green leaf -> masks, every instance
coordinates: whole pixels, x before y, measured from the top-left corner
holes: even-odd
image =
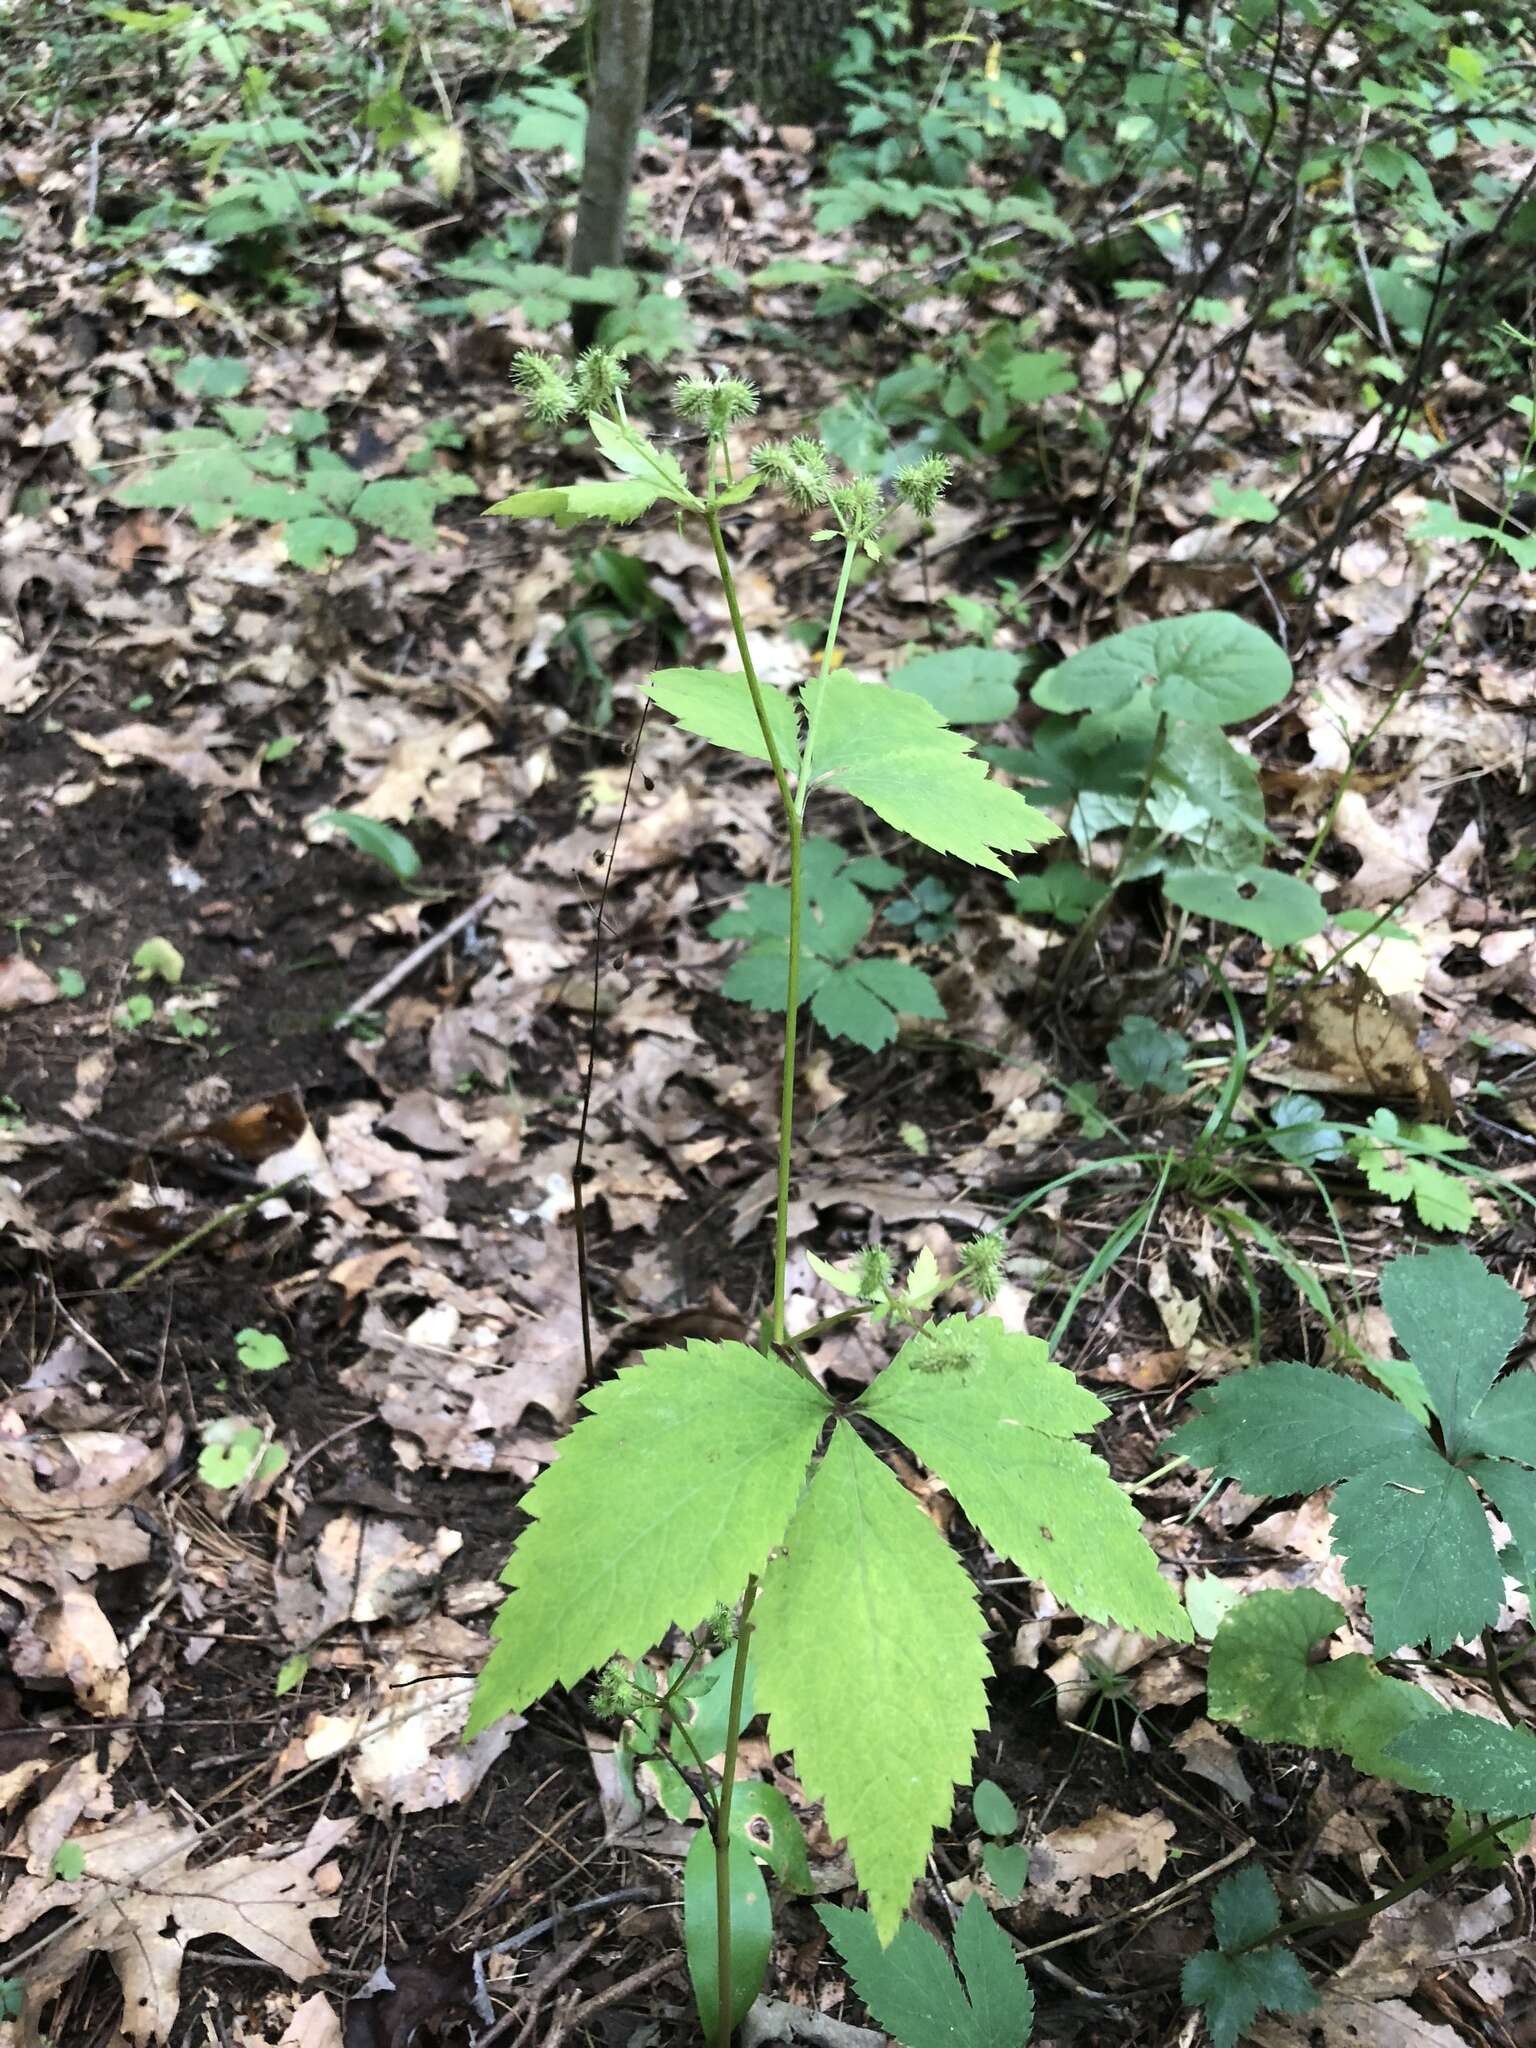
[[[215,525],[233,517],[233,500],[254,483],[255,475],[244,455],[221,437],[222,446],[175,455],[171,462],[119,487],[113,494],[116,503],[130,508],[167,509],[190,508],[200,525]]]
[[[1471,1638],[1496,1621],[1502,1604],[1503,1580],[1481,1500],[1467,1475],[1449,1463],[1421,1430],[1418,1443],[1344,1481],[1333,1496],[1334,1541],[1355,1582],[1363,1585],[1379,1653],[1427,1641],[1438,1655],[1461,1637]]]
[[[172,943],[162,937],[153,937],[140,944],[133,954],[131,963],[139,981],[161,980],[171,986],[180,986],[185,968],[184,957]]]
[[[198,1472],[203,1481],[217,1490],[230,1490],[243,1485],[262,1455],[263,1432],[257,1425],[241,1425],[231,1417],[209,1425],[204,1432],[204,1445],[199,1455]]]
[[[1009,359],[1001,376],[1003,387],[1016,403],[1038,403],[1049,397],[1076,389],[1078,379],[1070,367],[1070,356],[1059,350],[1014,353]]]
[[[1240,1372],[1194,1394],[1195,1416],[1172,1433],[1164,1448],[1260,1494],[1312,1493],[1352,1472],[1412,1455],[1428,1438],[1402,1404],[1341,1374],[1284,1361]]]
[[[964,1977],[965,1990],[935,1937],[908,1919],[882,1944],[881,1931],[869,1913],[823,1905],[815,1909],[848,1970],[856,1991],[880,2027],[906,2048],[1024,2048],[1033,2027],[1033,1996],[1011,1940],[974,1893],[964,1906],[954,1930],[955,1958]]]
[[[432,515],[437,501],[436,494],[422,478],[386,478],[367,483],[351,502],[349,510],[353,519],[373,527],[391,537],[409,542],[428,552],[435,550],[437,537]]]
[[[891,675],[891,686],[926,700],[949,725],[992,724],[1012,716],[1018,707],[1017,680],[1023,666],[1023,657],[1003,649],[972,646],[946,649],[916,656]]]
[[[857,681],[838,671],[807,684],[802,692],[815,742],[809,764],[813,783],[837,786],[860,799],[891,825],[932,848],[1007,876],[1001,853],[1028,849],[1059,835],[1059,828],[1016,793],[988,779],[986,763],[973,753],[970,741],[947,726],[929,703],[907,692]]]
[[[1213,515],[1218,519],[1266,524],[1273,523],[1279,516],[1278,509],[1266,493],[1254,487],[1234,488],[1222,478],[1216,478],[1211,485]]]
[[[1009,885],[1009,892],[1016,910],[1025,915],[1048,915],[1069,926],[1079,926],[1111,893],[1106,881],[1069,859],[1059,859],[1048,863],[1042,870],[1019,877]]]
[[[192,356],[176,371],[174,381],[178,389],[187,395],[215,399],[231,399],[239,396],[248,386],[250,373],[246,363],[236,358]]]
[[[991,1545],[1085,1617],[1188,1641],[1193,1631],[1174,1591],[1158,1572],[1156,1556],[1142,1534],[1140,1515],[1103,1464],[1078,1438],[1107,1417],[1106,1407],[1050,1359],[1042,1339],[1008,1332],[996,1317],[950,1316],[932,1324],[910,1341],[854,1405],[907,1445],[949,1487],[965,1514]],[[951,1369],[933,1368],[948,1349],[954,1355]]]
[[[1346,1622],[1344,1609],[1312,1588],[1261,1591],[1241,1597],[1219,1624],[1210,1650],[1207,1705],[1212,1718],[1236,1727],[1250,1740],[1330,1750],[1347,1756],[1360,1771],[1424,1790],[1429,1783],[1396,1760],[1392,1749],[1403,1732],[1426,1718],[1443,1719],[1443,1708],[1420,1686],[1385,1676],[1370,1659],[1357,1653],[1314,1662],[1316,1650]]]
[[[1367,1131],[1351,1137],[1346,1145],[1371,1190],[1397,1203],[1411,1199],[1418,1220],[1428,1228],[1457,1232],[1469,1232],[1475,1220],[1469,1188],[1464,1178],[1451,1175],[1431,1160],[1406,1149],[1400,1141],[1421,1143],[1434,1126],[1400,1126],[1392,1111],[1380,1108],[1372,1114]]]
[[[1234,868],[1168,869],[1164,875],[1164,892],[1173,903],[1197,915],[1227,923],[1257,935],[1265,945],[1278,949],[1293,945],[1324,930],[1329,918],[1317,889],[1303,879],[1250,863]]]
[[[1109,1063],[1126,1088],[1173,1095],[1189,1085],[1190,1076],[1184,1063],[1191,1046],[1181,1034],[1157,1025],[1154,1020],[1136,1013],[1127,1017],[1107,1048]]]
[[[1392,1321],[1395,1337],[1419,1372],[1445,1430],[1448,1453],[1455,1457],[1463,1428],[1488,1393],[1525,1328],[1527,1307],[1519,1292],[1464,1247],[1440,1247],[1418,1255],[1394,1257],[1383,1269],[1380,1283],[1381,1303]],[[1492,1442],[1486,1446],[1495,1457],[1509,1455],[1507,1446]]]
[[[1330,1121],[1322,1104],[1314,1097],[1301,1093],[1287,1093],[1277,1101],[1272,1112],[1273,1126],[1264,1133],[1266,1144],[1281,1157],[1294,1163],[1323,1163],[1339,1158],[1344,1150],[1344,1139],[1337,1127]]]
[[[808,1861],[803,1829],[786,1796],[776,1788],[757,1779],[737,1783],[733,1794],[731,1820],[732,1829],[739,1832],[746,1847],[760,1862],[765,1863],[783,1890],[795,1896],[808,1896],[814,1888]]]
[[[985,1724],[988,1661],[981,1644],[984,1623],[965,1570],[915,1501],[845,1421],[839,1423],[764,1579],[754,1623],[759,1697],[770,1714],[773,1747],[792,1750],[808,1798],[824,1800],[829,1831],[846,1839],[882,1939],[894,1933],[935,1832],[951,1810],[954,1786],[969,1779],[975,1731]],[[669,1444],[666,1471],[688,1470],[687,1446]]]
[[[604,480],[563,487],[522,491],[489,507],[487,516],[552,517],[563,531],[592,518],[625,525],[640,517],[656,500],[659,493],[649,485],[630,480]]]
[[[336,516],[316,515],[294,519],[285,526],[283,538],[288,557],[296,566],[311,570],[322,570],[330,560],[348,557],[355,551],[358,539],[357,531],[350,521]]]
[[[1297,2013],[1312,2009],[1319,2001],[1295,1954],[1282,1945],[1239,1954],[1227,1953],[1271,1933],[1279,1924],[1278,1898],[1264,1869],[1255,1863],[1246,1866],[1219,1885],[1212,1906],[1219,1947],[1190,1958],[1182,1971],[1181,1988],[1185,2001],[1204,2010],[1213,2048],[1234,2048],[1261,2012]]]
[[[1423,1720],[1396,1738],[1391,1752],[1404,1777],[1454,1801],[1468,1812],[1500,1816],[1536,1815],[1536,1737],[1522,1729],[1507,1727],[1468,1713],[1450,1713]]]
[[[1233,614],[1209,611],[1131,627],[1073,656],[1038,681],[1031,695],[1044,710],[1060,713],[1114,711],[1145,690],[1155,711],[1170,718],[1217,725],[1240,723],[1281,701],[1291,688],[1292,670],[1285,652],[1264,632]]]
[[[733,1834],[729,1847],[728,1877],[730,1896],[731,2028],[739,2025],[758,1996],[765,1980],[772,1942],[772,1912],[766,1880],[751,1854]],[[715,1845],[707,1829],[696,1831],[683,1867],[683,1908],[685,1947],[690,1977],[705,2040],[715,2039],[720,2006]]]
[[[384,866],[402,883],[410,883],[421,872],[421,860],[414,847],[403,832],[376,819],[354,812],[335,810],[320,814],[315,823],[334,827],[345,835],[360,852]]]
[[[62,1882],[71,1883],[78,1881],[84,1874],[86,1863],[84,1847],[79,1842],[66,1841],[59,1844],[52,1858],[51,1873],[54,1878]]]
[[[55,974],[55,982],[61,996],[67,999],[76,999],[85,993],[86,981],[84,976],[78,969],[71,967],[60,967]]]
[[[769,758],[745,674],[678,668],[653,673],[645,686],[651,698],[685,730],[764,763]],[[793,773],[799,761],[799,719],[795,705],[775,688],[760,685],[760,693],[781,763]]]
[[[287,1363],[290,1355],[282,1339],[274,1334],[252,1327],[246,1327],[236,1332],[236,1349],[238,1362],[246,1370],[256,1372],[272,1371]]]
[[[982,1866],[987,1879],[1006,1903],[1015,1904],[1021,1899],[1027,1882],[1031,1861],[1031,1847],[1025,1843],[1006,1844],[993,1840],[983,1845]]]
[[[1016,1806],[1003,1789],[990,1779],[983,1779],[975,1785],[972,1795],[972,1810],[977,1826],[985,1833],[995,1836],[1006,1836],[1015,1833],[1020,1825]]]
[[[495,1649],[479,1678],[469,1724],[470,1734],[539,1697],[557,1683],[570,1685],[616,1655],[637,1660],[674,1626],[692,1627],[720,1601],[733,1601],[782,1537],[801,1492],[805,1471],[830,1405],[818,1389],[780,1362],[739,1343],[695,1343],[650,1353],[583,1397],[588,1411],[520,1504],[534,1519],[520,1539],[502,1577],[515,1588],[494,1622]]]
[[[1522,1368],[1501,1379],[1481,1401],[1460,1437],[1461,1448],[1498,1458],[1517,1459],[1528,1466],[1536,1466],[1536,1370]]]
[[[594,438],[606,459],[624,475],[644,484],[656,495],[685,508],[702,510],[700,502],[691,490],[675,457],[630,426],[617,423],[599,414],[592,414],[589,421]]]
[[[281,1698],[297,1690],[301,1685],[309,1669],[310,1659],[309,1653],[301,1651],[289,1656],[279,1667],[274,1684],[274,1696]]]
[[[836,1035],[846,1037],[874,1052],[895,1039],[901,1013],[941,1022],[945,1015],[943,1004],[929,976],[913,965],[890,959],[879,958],[853,962],[829,972],[811,997],[811,1011],[823,1028]]]

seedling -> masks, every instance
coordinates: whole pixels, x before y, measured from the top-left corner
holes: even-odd
[[[333,810],[321,814],[316,823],[336,828],[363,854],[387,869],[399,881],[405,884],[413,882],[421,872],[421,859],[407,835],[396,828],[361,813]]]
[[[236,1333],[236,1353],[239,1364],[247,1371],[261,1373],[275,1370],[289,1361],[290,1355],[283,1340],[274,1334],[252,1327],[245,1327]]]
[[[263,1484],[277,1477],[288,1465],[289,1454],[282,1445],[272,1441],[268,1430],[233,1417],[213,1419],[203,1428],[203,1446],[198,1459],[198,1473],[206,1484],[218,1491],[234,1491],[250,1483]]]
[[[982,1867],[990,1884],[1005,1903],[1013,1905],[1022,1897],[1032,1857],[1029,1845],[1012,1839],[1019,1831],[1019,1816],[1012,1800],[992,1779],[979,1780],[972,1793],[972,1811],[978,1829],[989,1838],[982,1847]]]
[[[768,766],[778,793],[788,859],[774,1285],[763,1345],[699,1342],[653,1351],[583,1396],[586,1413],[521,1503],[531,1520],[503,1575],[513,1590],[494,1623],[495,1646],[477,1684],[470,1733],[619,1657],[633,1664],[678,1627],[689,1633],[723,1603],[736,1617],[721,1766],[685,1878],[685,1927],[697,2005],[719,2048],[754,1995],[767,1958],[767,1901],[737,1804],[737,1745],[749,1674],[777,1750],[794,1750],[799,1777],[849,1845],[879,1943],[890,1942],[985,1717],[983,1619],[960,1561],[852,1423],[865,1417],[937,1471],[993,1547],[1084,1614],[1188,1641],[1189,1622],[1142,1535],[1134,1508],[1081,1439],[1107,1412],[1034,1338],[1011,1333],[996,1316],[932,1315],[946,1282],[933,1264],[895,1290],[889,1261],[875,1253],[859,1276],[858,1303],[911,1331],[891,1364],[846,1410],[826,1395],[786,1331],[785,1300],[796,1052],[808,896],[804,820],[817,792],[838,789],[927,847],[1006,876],[1006,857],[1047,841],[1056,829],[1017,794],[992,782],[972,747],[922,696],[856,679],[835,665],[839,620],[856,562],[883,557],[886,507],[872,478],[838,478],[825,448],[807,437],[757,448],[748,474],[736,476],[729,447],[757,400],[742,380],[683,381],[674,403],[703,433],[702,463],[693,478],[626,416],[622,365],[591,350],[570,374],[546,358],[524,355],[516,372],[537,419],[553,424],[580,412],[616,475],[518,493],[495,510],[509,516],[629,522],[657,505],[704,528],[720,574],[740,669],[670,670],[652,679],[650,697],[684,729]],[[732,574],[725,519],[763,486],[782,491],[841,556],[817,675],[792,697],[759,681]],[[898,496],[926,518],[947,481],[947,463],[930,458],[897,476]],[[891,1642],[902,1644],[899,1682],[888,1661]],[[995,1290],[997,1259],[977,1263]]]

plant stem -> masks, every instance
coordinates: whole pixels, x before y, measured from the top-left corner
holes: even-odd
[[[730,1889],[730,1826],[742,1710],[752,1628],[751,1617],[759,1585],[755,1576],[748,1580],[741,1607],[726,1729],[726,1739],[717,1804],[715,1842],[717,1933],[717,1981],[718,2001],[716,2048],[730,2048],[732,2031],[732,1977]]]

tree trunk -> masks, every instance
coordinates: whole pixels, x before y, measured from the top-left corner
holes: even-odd
[[[576,224],[567,267],[572,276],[586,277],[599,267],[624,267],[626,217],[638,134],[645,105],[652,38],[653,0],[594,0],[596,55],[590,92],[586,142]],[[602,309],[577,303],[572,312],[573,334],[578,347],[590,345]]]
[[[854,14],[855,0],[656,0],[656,23],[650,83],[653,100],[670,93],[697,100],[719,92],[718,73],[731,73],[727,97],[752,100],[769,119],[811,121],[826,114],[836,102],[828,73]]]

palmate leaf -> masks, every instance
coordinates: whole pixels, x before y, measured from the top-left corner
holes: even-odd
[[[1317,2005],[1317,1997],[1298,1959],[1284,1946],[1243,1950],[1247,1943],[1260,1941],[1279,1925],[1279,1902],[1268,1876],[1258,1864],[1248,1864],[1217,1887],[1212,1912],[1219,1947],[1192,1957],[1184,1966],[1180,1985],[1185,2000],[1204,2009],[1213,2048],[1234,2048],[1261,2012],[1297,2013]]]
[[[1526,1326],[1526,1306],[1520,1294],[1463,1247],[1445,1247],[1391,1261],[1382,1271],[1381,1297],[1398,1341],[1420,1372],[1427,1392],[1446,1433],[1448,1448],[1453,1456],[1462,1431],[1488,1392]],[[1497,1456],[1510,1455],[1508,1445],[1492,1444],[1487,1447]]]
[[[521,1503],[532,1518],[502,1576],[514,1589],[494,1622],[495,1648],[478,1681],[468,1731],[474,1733],[560,1684],[571,1685],[613,1656],[639,1658],[676,1625],[692,1628],[718,1602],[736,1600],[749,1576],[760,1570],[791,1519],[830,1402],[815,1386],[778,1361],[741,1343],[693,1343],[652,1353],[584,1396],[585,1415]]]
[[[917,1503],[846,1422],[839,1424],[764,1578],[752,1635],[760,1703],[768,1709],[773,1748],[792,1751],[808,1797],[823,1799],[830,1832],[845,1837],[882,1941],[891,1939],[929,1849],[934,1829],[950,1814],[955,1784],[969,1781],[975,1732],[986,1723],[984,1625],[967,1573]]]
[[[1059,828],[1016,792],[988,779],[987,764],[973,752],[971,741],[948,726],[930,703],[909,693],[835,673],[808,683],[801,692],[809,716],[808,771],[815,785],[837,787],[858,798],[892,826],[928,846],[1006,876],[1003,853],[1025,851],[1059,835]]]
[[[1187,1641],[1193,1630],[1173,1588],[1161,1577],[1135,1508],[1103,1463],[1077,1438],[1104,1419],[1109,1411],[1064,1369],[1050,1362],[1042,1340],[1007,1331],[997,1318],[950,1316],[914,1336],[855,1405],[906,1444],[946,1483],[964,1512],[991,1545],[1084,1616]]]
[[[1370,1659],[1357,1653],[1314,1663],[1312,1654],[1345,1623],[1345,1611],[1335,1602],[1311,1588],[1263,1591],[1243,1596],[1220,1622],[1209,1654],[1208,1707],[1212,1718],[1233,1726],[1253,1740],[1332,1750],[1345,1755],[1362,1771],[1425,1791],[1430,1781],[1395,1758],[1392,1745],[1421,1719],[1443,1718],[1444,1710],[1420,1686],[1385,1676]]]
[[[1032,1991],[1010,1938],[973,1892],[960,1915],[954,1930],[955,1957],[964,1978],[964,1990],[937,1939],[914,1922],[905,1920],[885,1947],[868,1912],[820,1905],[815,1908],[870,2015],[904,2048],[1022,2048],[1031,2036],[1034,2015]]]
[[[1411,1452],[1425,1432],[1402,1404],[1341,1374],[1286,1361],[1239,1372],[1194,1395],[1196,1415],[1170,1435],[1167,1448],[1260,1494],[1312,1493],[1369,1464]]]

